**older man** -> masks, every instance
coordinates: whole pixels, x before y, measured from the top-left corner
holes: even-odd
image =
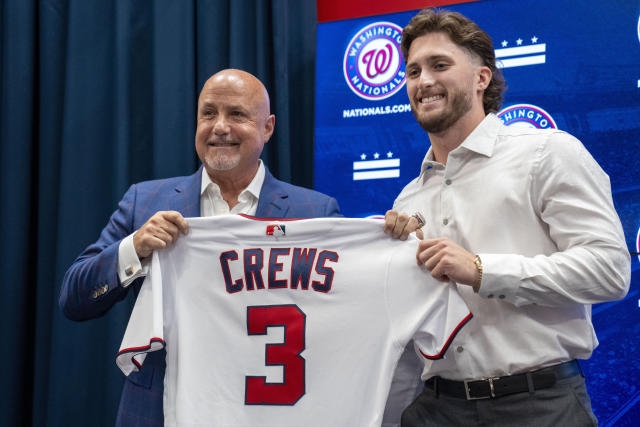
[[[205,216],[240,213],[271,218],[299,218],[339,216],[339,209],[336,200],[325,195],[276,180],[258,157],[274,131],[275,117],[270,112],[268,93],[262,83],[252,75],[244,71],[229,69],[215,74],[205,84],[199,97],[195,146],[203,166],[194,175],[145,182],[133,185],[126,193],[96,242],[88,247],[75,261],[65,275],[60,296],[60,305],[65,315],[72,320],[85,320],[102,316],[132,288],[137,295],[150,256],[154,250],[164,248],[189,230],[184,217]],[[130,375],[125,382],[116,423],[123,426],[163,426],[162,400],[163,396],[164,351],[149,356],[141,370]]]
[[[591,321],[591,304],[619,299],[627,293],[630,279],[630,260],[619,219],[614,209],[608,177],[576,138],[562,131],[508,128],[492,113],[499,112],[504,83],[496,66],[491,38],[473,22],[458,13],[424,9],[403,30],[402,47],[406,63],[407,90],[414,115],[431,142],[418,177],[408,184],[395,201],[394,210],[387,213],[386,232],[402,237],[422,223],[425,238],[418,247],[417,260],[438,280],[455,282],[474,315],[474,321],[457,336],[452,345],[453,352],[423,371],[424,390],[402,416],[403,426],[447,426],[476,425],[509,426],[583,426],[597,424],[577,359],[588,359],[598,343]]]

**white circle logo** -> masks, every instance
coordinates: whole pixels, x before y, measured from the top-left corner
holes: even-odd
[[[402,33],[402,28],[395,24],[388,22],[376,22],[361,29],[350,41],[345,52],[343,64],[343,71],[347,84],[356,95],[368,100],[380,100],[390,97],[403,87],[406,81],[404,66],[401,54],[400,45]]]

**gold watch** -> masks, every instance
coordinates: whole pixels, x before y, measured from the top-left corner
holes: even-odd
[[[479,274],[477,279],[473,285],[474,292],[478,294],[480,287],[482,281],[483,273],[483,267],[482,262],[480,257],[476,253],[476,255],[473,261]]]

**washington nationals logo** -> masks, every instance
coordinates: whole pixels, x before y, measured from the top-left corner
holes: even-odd
[[[345,52],[343,64],[344,75],[348,85],[355,94],[365,99],[372,100],[380,100],[390,97],[403,87],[406,81],[404,67],[400,47],[402,28],[390,22],[376,22],[361,29],[350,41]]]
[[[537,106],[529,104],[516,104],[503,109],[497,115],[503,122],[506,126],[518,126],[543,129],[553,128],[557,129],[557,125],[551,115],[543,109]]]

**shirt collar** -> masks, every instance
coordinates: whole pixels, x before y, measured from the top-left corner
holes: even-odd
[[[494,114],[490,113],[483,119],[461,144],[459,147],[452,151],[452,153],[461,148],[489,157],[492,155],[498,133],[503,125],[502,121]],[[425,156],[421,168],[421,174],[427,170],[439,164],[434,158],[432,147],[430,147]]]
[[[245,194],[250,194],[259,200],[260,193],[265,177],[265,168],[261,159],[259,159],[259,166],[255,176],[246,188],[240,193],[239,198]],[[204,167],[202,171],[201,190],[201,196],[205,193],[210,185],[213,191],[220,192],[219,186],[211,180]]]
[[[498,133],[503,125],[502,121],[492,113],[489,113],[462,143],[461,146],[466,149],[488,157],[492,156],[493,151]]]

